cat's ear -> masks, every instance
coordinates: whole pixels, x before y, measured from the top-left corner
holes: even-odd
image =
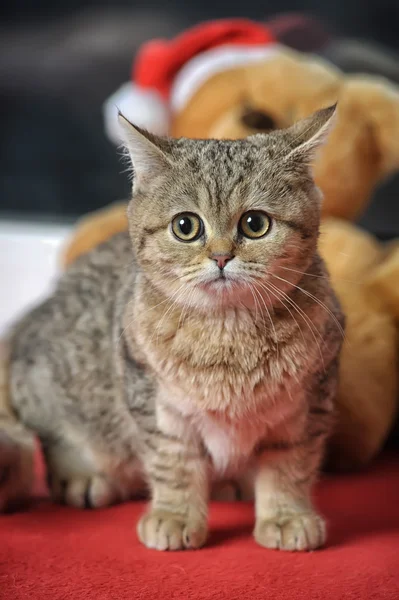
[[[317,153],[327,140],[329,134],[335,124],[337,111],[335,105],[320,110],[295,124],[287,130],[289,148],[286,156],[286,160],[294,160],[308,165],[312,164]]]
[[[133,167],[134,177],[134,185],[138,184],[142,186],[149,181],[155,176],[166,170],[171,166],[162,143],[162,139],[132,124],[120,112],[118,118],[125,146],[131,161]]]

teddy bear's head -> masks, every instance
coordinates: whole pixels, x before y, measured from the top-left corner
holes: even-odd
[[[283,48],[273,58],[241,67],[218,72],[203,83],[184,107],[175,116],[172,126],[172,135],[191,137],[239,138],[285,127],[321,108],[338,102],[337,123],[314,166],[315,180],[324,193],[323,215],[354,220],[363,212],[378,182],[389,173],[397,169],[399,165],[399,91],[387,81],[369,77],[348,77],[322,59]]]

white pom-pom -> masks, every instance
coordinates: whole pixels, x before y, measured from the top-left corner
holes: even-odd
[[[123,85],[110,97],[105,102],[103,106],[104,121],[106,133],[110,140],[117,144],[122,143],[122,137],[118,120],[118,112],[120,111],[130,122],[151,132],[158,135],[167,135],[169,130],[169,111],[165,103],[160,95],[156,91],[143,89],[129,81]]]

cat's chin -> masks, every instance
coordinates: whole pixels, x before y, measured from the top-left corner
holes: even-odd
[[[198,285],[200,289],[211,296],[220,297],[226,297],[234,295],[239,290],[240,286],[236,281],[222,277],[217,277],[219,278],[211,279]]]
[[[248,285],[244,282],[225,278],[216,278],[203,283],[198,286],[196,297],[194,301],[196,305],[204,308],[229,307],[243,307],[252,308],[253,302],[253,296]]]
[[[233,284],[231,280],[221,277],[217,277],[219,278],[212,279],[200,284],[201,288],[207,291],[213,290],[226,291],[233,288]]]

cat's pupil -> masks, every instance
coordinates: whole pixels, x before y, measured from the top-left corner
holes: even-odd
[[[180,230],[183,234],[187,236],[188,235],[192,232],[193,226],[192,221],[188,217],[184,217],[179,220],[179,226]]]
[[[262,229],[263,225],[263,219],[264,218],[259,215],[252,215],[247,217],[246,222],[250,230],[251,230],[255,233],[259,232]]]

